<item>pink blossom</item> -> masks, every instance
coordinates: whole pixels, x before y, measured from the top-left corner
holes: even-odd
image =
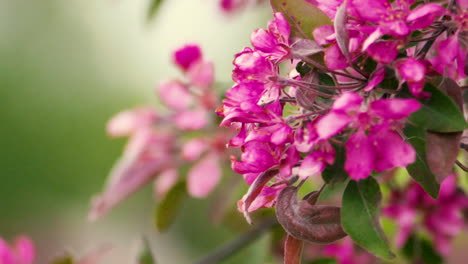
[[[163,81],[159,83],[158,93],[159,97],[165,105],[172,109],[177,111],[181,111],[189,108],[189,107],[193,102],[193,98],[189,91],[189,87],[188,87],[181,82],[176,80],[170,81]]]
[[[416,232],[418,226],[424,226],[434,240],[437,251],[443,255],[447,255],[450,250],[450,242],[453,237],[459,234],[464,226],[463,211],[468,209],[468,198],[462,191],[457,188],[456,181],[456,175],[452,174],[442,182],[438,199],[433,199],[416,183],[412,182],[407,186],[405,190],[396,190],[391,194],[390,205],[385,208],[384,212],[388,217],[396,219],[399,226],[397,237],[397,246],[402,247],[413,232]],[[423,219],[419,223],[417,219]]]
[[[106,130],[109,135],[113,137],[129,136],[137,132],[139,129],[149,127],[159,118],[153,109],[149,107],[140,107],[135,109],[123,111],[114,116],[107,124]]]
[[[176,50],[173,54],[173,60],[176,65],[180,67],[183,71],[187,71],[190,67],[192,65],[196,62],[202,58],[202,54],[201,50],[198,45],[192,44],[188,44]]]
[[[258,29],[254,31],[251,35],[251,42],[253,47],[269,60],[271,60],[275,62],[279,62],[286,58],[289,54],[289,48],[290,44],[289,42],[290,28],[289,24],[283,14],[278,12],[274,14],[274,20],[270,21],[268,25],[268,30],[262,29]]]
[[[189,171],[187,181],[187,185],[189,194],[194,197],[201,198],[206,197],[218,183],[220,180],[222,172],[221,172],[219,155],[215,152],[211,152],[206,155],[192,167]]]
[[[363,99],[357,93],[347,92],[336,99],[330,112],[324,116],[318,121],[316,126],[319,139],[325,140],[335,135],[343,130],[346,126],[359,130],[350,136],[346,144],[346,154],[345,169],[353,180],[358,180],[368,177],[373,170],[380,171],[384,171],[396,167],[405,167],[409,164],[413,163],[415,159],[415,152],[413,148],[401,138],[399,134],[395,132],[393,127],[401,126],[400,122],[414,112],[419,109],[420,105],[415,99],[381,99],[371,102],[367,110],[362,108]]]
[[[400,83],[407,82],[409,88],[411,93],[415,96],[421,98],[430,96],[431,95],[423,91],[425,80],[424,80],[426,73],[426,68],[425,64],[421,61],[413,58],[408,58],[406,59],[402,59],[395,62],[394,66],[400,78]]]
[[[110,173],[108,181],[102,193],[94,198],[92,202],[92,207],[89,213],[88,218],[92,221],[96,220],[106,214],[112,208],[121,201],[154,179],[158,173],[171,166],[172,160],[170,155],[172,150],[173,140],[171,135],[158,132],[151,128],[140,129],[140,130],[131,137],[122,157],[117,163]]]
[[[30,238],[24,236],[20,236],[15,239],[14,245],[10,246],[0,237],[0,264],[33,264],[36,254],[34,245]]]

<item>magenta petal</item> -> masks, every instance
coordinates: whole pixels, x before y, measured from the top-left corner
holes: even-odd
[[[352,117],[342,112],[338,111],[331,111],[319,120],[316,125],[317,133],[320,139],[327,139],[337,134],[352,121],[354,121]]]
[[[399,120],[400,119],[406,118],[421,107],[421,104],[417,100],[411,99],[401,99],[395,98],[393,99],[382,99],[371,102],[370,106],[370,110],[377,115],[385,119]]]
[[[325,54],[324,58],[326,66],[331,70],[340,70],[344,69],[348,67],[348,65],[347,61],[345,57],[342,53],[337,44],[332,44],[330,47],[325,50]]]
[[[357,111],[360,107],[363,101],[363,99],[359,94],[352,92],[346,92],[341,95],[337,98],[333,104],[332,109],[335,110],[342,110],[346,112]]]
[[[402,137],[395,132],[390,130],[386,131],[383,128],[379,131],[375,131],[375,141],[376,155],[375,166],[376,170],[380,172],[397,167],[405,167],[415,161],[416,157],[415,151],[411,145],[403,140]]]
[[[266,53],[268,53],[272,51],[276,44],[276,41],[273,35],[265,29],[258,29],[251,33],[251,40],[252,46],[256,49]]]
[[[325,45],[331,43],[334,38],[332,39],[329,38],[334,35],[334,29],[332,25],[324,25],[318,27],[313,30],[313,36],[315,41],[320,45]]]
[[[370,79],[364,89],[367,92],[371,91],[373,89],[379,84],[382,82],[385,76],[385,67],[381,64],[379,64],[374,72],[371,74]]]
[[[345,144],[346,148],[346,152],[345,171],[349,174],[350,178],[354,180],[358,180],[363,179],[368,177],[374,168],[374,164],[375,152],[372,140],[362,132],[357,132],[351,136]]]
[[[387,64],[394,61],[398,54],[397,43],[392,41],[381,41],[371,44],[367,49],[367,53],[376,61],[380,63]]]
[[[184,71],[188,70],[191,65],[198,60],[201,59],[202,55],[201,50],[198,45],[189,44],[182,47],[176,50],[173,54],[173,59],[174,63],[180,67]]]
[[[287,41],[289,37],[290,33],[290,26],[284,15],[280,12],[277,12],[273,14],[275,19],[268,24],[268,28],[270,32],[281,37],[282,38]]]
[[[188,174],[187,181],[187,186],[189,194],[195,197],[199,198],[203,198],[207,196],[219,182],[221,175],[221,169],[219,163],[218,155],[214,153],[210,153],[191,168]]]
[[[315,152],[311,154],[310,154],[303,159],[301,164],[299,168],[298,175],[301,179],[307,179],[308,177],[316,175],[321,173],[325,168],[325,163],[320,152]]]
[[[423,81],[426,73],[426,68],[424,64],[420,61],[416,59],[412,58],[407,58],[409,59],[402,59],[395,62],[394,66],[398,73],[404,81],[415,82],[419,82]]]
[[[16,264],[14,261],[14,257],[13,252],[11,252],[10,248],[6,242],[1,238],[0,239],[0,263],[3,264]]]
[[[36,256],[34,244],[30,238],[23,236],[21,236],[16,239],[14,247],[18,260],[18,264],[32,264]],[[4,263],[2,262],[0,261],[0,263]]]
[[[407,22],[412,22],[411,26],[411,30],[417,30],[425,28],[431,25],[436,17],[443,15],[444,11],[443,7],[437,4],[429,3],[430,4],[420,5],[415,9],[411,11],[407,18]]]

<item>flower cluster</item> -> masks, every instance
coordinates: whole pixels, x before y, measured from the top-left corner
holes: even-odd
[[[159,111],[149,106],[141,107],[121,112],[109,121],[107,128],[108,134],[113,137],[128,136],[129,140],[122,157],[111,172],[104,192],[93,200],[89,218],[95,219],[103,215],[118,203],[149,182],[154,181],[155,194],[159,197],[163,197],[180,179],[178,171],[180,166],[187,163],[194,163],[188,172],[187,181],[187,186],[189,194],[194,197],[206,197],[217,184],[221,176],[220,164],[223,160],[221,153],[225,151],[224,143],[230,132],[215,129],[213,112],[217,103],[217,96],[212,88],[214,81],[214,68],[212,62],[204,60],[200,48],[196,45],[186,45],[173,52],[173,61],[181,71],[184,79],[175,79],[161,82],[157,92],[162,102],[167,108]]]
[[[20,236],[15,239],[14,245],[10,246],[0,237],[0,264],[33,264],[35,257],[35,248],[33,243],[28,237]]]
[[[234,61],[233,79],[236,83],[226,94],[223,107],[218,113],[225,118],[220,125],[235,127],[240,133],[229,142],[230,147],[240,147],[242,151],[241,159],[232,158],[232,166],[234,171],[243,175],[249,186],[266,171],[277,169],[278,173],[262,190],[253,204],[248,208],[239,208],[243,211],[272,206],[276,195],[286,185],[281,183],[296,175],[302,179],[319,174],[329,165],[334,164],[336,148],[344,145],[346,152],[345,169],[351,179],[358,180],[368,177],[373,171],[381,172],[398,167],[405,167],[415,161],[415,151],[402,135],[406,119],[422,106],[416,99],[394,97],[407,85],[412,95],[419,98],[430,96],[423,91],[426,75],[431,72],[431,63],[421,54],[428,48],[410,45],[414,41],[425,39],[427,27],[444,14],[444,8],[436,4],[420,4],[415,6],[405,0],[396,2],[355,0],[351,2],[335,0],[334,5],[320,1],[319,5],[335,22],[335,26],[325,25],[315,28],[312,33],[315,39],[291,39],[291,26],[282,13],[276,13],[266,29],[258,29],[251,34],[252,48],[248,47],[236,55]],[[312,59],[313,54],[323,54],[324,65]],[[291,71],[283,77],[279,68],[284,65]],[[395,77],[400,81],[391,87],[388,82]],[[420,33],[417,40],[412,37],[416,31]],[[368,12],[370,7],[377,12]],[[338,26],[336,21],[344,21]]]
[[[452,174],[443,181],[438,199],[434,199],[425,193],[421,187],[413,182],[409,183],[404,190],[394,190],[391,195],[390,204],[384,209],[384,214],[391,218],[396,220],[399,226],[396,242],[398,247],[402,247],[412,233],[416,232],[419,226],[425,227],[428,233],[433,237],[437,251],[443,255],[447,255],[450,251],[450,242],[453,237],[460,233],[465,225],[465,220],[463,214],[468,208],[468,198],[464,192],[457,188],[457,179],[455,174]],[[419,225],[417,219],[422,219]]]

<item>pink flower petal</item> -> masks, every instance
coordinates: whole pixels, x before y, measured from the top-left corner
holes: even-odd
[[[192,110],[186,111],[179,113],[175,116],[174,121],[177,127],[184,130],[197,130],[202,128],[205,127],[208,121],[207,118],[207,113],[205,110],[201,109],[195,109],[197,110]]]
[[[220,179],[221,175],[221,169],[219,165],[219,160],[218,155],[214,153],[210,153],[191,168],[188,174],[187,181],[188,193],[194,197],[201,198],[206,197],[214,188],[218,183]]]
[[[34,244],[30,238],[23,236],[21,236],[16,239],[14,247],[17,256],[18,262],[18,264],[32,264],[36,256]]]
[[[193,64],[192,65],[189,70],[188,73],[189,78],[192,84],[200,88],[204,91],[205,91],[213,84],[214,80],[214,67],[212,62],[204,61],[200,61]]]
[[[360,107],[363,101],[362,97],[356,93],[352,92],[346,92],[341,95],[337,98],[333,104],[332,109],[335,110],[342,110],[346,112],[348,112],[357,111]]]
[[[1,238],[0,239],[0,263],[3,264],[17,264],[15,263],[14,262],[14,257],[13,253],[7,243]]]
[[[395,98],[393,99],[382,99],[371,102],[370,106],[370,110],[377,115],[385,119],[397,120],[407,118],[414,112],[418,110],[422,106],[417,100],[411,99],[401,99]]]
[[[134,133],[139,129],[149,127],[156,121],[158,117],[153,108],[147,107],[141,107],[135,109],[123,111],[114,116],[107,124],[106,129],[108,134],[113,137],[129,136]]]
[[[348,63],[345,57],[342,53],[337,44],[333,44],[325,50],[325,53],[324,58],[326,66],[331,70],[340,70],[344,69],[348,67]]]
[[[178,177],[178,172],[176,168],[170,168],[161,172],[157,177],[154,182],[154,193],[156,197],[160,198],[164,197],[169,190],[177,183]]]
[[[171,108],[175,110],[183,110],[188,108],[193,101],[193,97],[189,92],[187,87],[178,81],[163,81],[159,83],[158,94],[164,104]]]
[[[375,142],[376,154],[375,167],[377,171],[383,171],[397,167],[405,167],[415,161],[416,157],[415,151],[411,145],[403,140],[400,135],[395,132],[390,130],[386,131],[379,130],[381,131],[375,131]]]
[[[437,16],[441,16],[444,12],[444,8],[438,4],[431,3],[427,4],[421,5],[411,11],[407,18],[407,22],[412,22],[411,26],[411,30],[417,30],[425,28],[431,25]]]
[[[189,161],[193,161],[199,158],[202,153],[206,150],[208,146],[208,142],[206,140],[198,138],[196,138],[191,140],[184,144],[182,151],[182,157],[185,159]]]
[[[345,170],[349,175],[351,179],[356,180],[367,178],[373,170],[374,166],[374,158],[376,154],[374,148],[373,143],[371,138],[367,136],[362,132],[357,132],[351,136],[345,144],[346,148],[346,153]]]
[[[316,175],[321,173],[325,168],[325,163],[321,156],[322,156],[320,152],[315,152],[311,154],[310,154],[303,159],[301,164],[299,168],[298,175],[301,179],[307,179],[308,177]]]
[[[383,64],[387,64],[392,62],[394,61],[398,54],[397,43],[392,41],[380,41],[372,44],[367,48],[367,53],[376,61]]]
[[[198,60],[201,59],[202,55],[200,47],[197,45],[191,44],[187,44],[189,45],[185,45],[178,49],[173,53],[173,60],[175,64],[185,71],[188,70],[191,65]]]
[[[350,116],[341,112],[335,111],[331,111],[320,119],[316,124],[317,132],[319,139],[327,139],[339,133],[343,129],[351,122],[353,121],[353,118]]]

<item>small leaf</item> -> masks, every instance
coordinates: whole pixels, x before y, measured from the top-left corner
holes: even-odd
[[[353,240],[362,247],[379,257],[386,259],[394,258],[394,254],[390,250],[386,236],[383,232],[378,218],[379,214],[379,207],[382,197],[380,190],[379,185],[374,178],[370,177],[358,182],[352,180],[348,184],[343,195],[342,206],[342,224],[344,229]]]
[[[334,28],[336,36],[336,39],[338,46],[348,62],[350,62],[349,49],[349,36],[348,31],[346,27],[347,19],[347,15],[346,11],[347,7],[347,0],[345,0],[337,9],[335,16],[334,23]]]
[[[320,52],[324,51],[324,49],[313,40],[300,38],[296,38],[291,46],[291,51],[293,60],[294,59],[301,59]]]
[[[74,257],[69,254],[68,253],[63,256],[61,256],[53,260],[50,264],[73,264],[75,263],[73,258]]]
[[[282,190],[278,196],[276,207],[276,214],[278,221],[289,234],[297,239],[313,243],[323,243],[321,244],[331,243],[346,236],[346,234],[341,227],[340,220],[340,208],[335,206],[313,205],[305,200],[297,201],[297,187],[293,186],[289,186]]]
[[[344,146],[338,146],[336,147],[335,148],[335,162],[331,165],[327,166],[323,172],[322,173],[322,177],[324,181],[328,184],[333,185],[340,183],[344,181],[348,178],[347,173],[344,169],[345,157],[345,150]]]
[[[174,221],[178,211],[187,195],[186,187],[185,181],[182,181],[173,186],[158,206],[155,211],[155,225],[159,231],[165,231]]]
[[[316,27],[323,25],[332,24],[331,21],[327,15],[323,13],[320,9],[304,0],[270,0],[270,3],[274,11],[283,13],[290,25],[291,29],[291,37],[297,37],[307,39],[313,39],[312,32]]]
[[[144,246],[142,251],[139,256],[138,260],[138,264],[156,264],[156,262],[153,255],[150,247],[149,242],[147,239],[144,239]]]
[[[287,235],[286,237],[284,249],[284,264],[300,264],[302,255],[303,243],[301,240],[295,238],[290,235]]]
[[[424,90],[425,92],[429,92],[431,95],[430,99],[420,100],[423,105],[422,105],[421,109],[411,115],[409,119],[411,122],[417,126],[433,132],[456,132],[463,131],[467,126],[467,124],[462,113],[456,103],[452,99],[439,89],[428,83],[427,83]]]
[[[249,188],[249,189],[246,195],[243,206],[244,216],[249,224],[253,223],[248,213],[248,210],[250,206],[257,196],[260,194],[263,187],[266,184],[276,175],[279,173],[278,169],[269,169],[258,176]]]
[[[459,147],[462,135],[462,132],[443,133],[433,132],[427,132],[426,137],[426,143],[427,162],[431,170],[437,177],[440,182],[453,172],[453,168],[459,152]],[[442,91],[452,99],[463,113],[463,96],[461,87],[454,81],[448,78],[444,78],[438,87]]]
[[[442,257],[436,252],[432,245],[430,241],[417,236],[413,233],[408,239],[402,250],[403,254],[413,263],[437,264],[441,264],[444,262]]]
[[[318,258],[320,259],[316,259],[309,263],[312,264],[338,264],[338,263],[335,259],[331,258]]]
[[[426,157],[427,163],[429,167],[433,174],[437,176],[438,181],[441,182],[449,175],[453,172],[453,167],[457,158],[459,152],[459,148],[462,132],[443,133],[431,132],[427,132],[426,137]]]
[[[148,20],[149,20],[153,19],[158,11],[163,0],[151,0],[151,3],[147,14]]]
[[[427,162],[426,153],[426,138],[425,140],[426,133],[423,128],[418,128],[414,126],[408,124],[405,129],[404,133],[407,138],[408,142],[412,145],[416,152],[416,161],[406,167],[407,171],[414,180],[420,184],[429,195],[436,199],[438,195],[440,187],[436,179],[436,177],[432,172]]]

